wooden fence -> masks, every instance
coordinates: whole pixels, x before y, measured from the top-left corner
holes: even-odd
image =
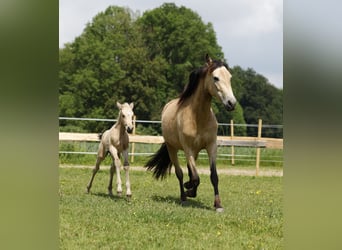
[[[261,137],[262,120],[260,118],[258,125],[258,137],[248,137],[234,136],[233,125],[233,121],[231,121],[231,136],[217,136],[217,146],[231,146],[231,162],[233,166],[235,164],[234,147],[256,147],[256,175],[258,176],[259,172],[260,156],[260,148],[264,148],[283,149],[283,139],[269,138]],[[129,135],[131,146],[131,161],[134,161],[134,157],[135,143],[145,143],[160,144],[164,142],[163,136],[135,135],[135,129],[133,129],[133,133]],[[59,132],[59,141],[82,141],[99,142],[99,138],[97,133],[81,133]]]

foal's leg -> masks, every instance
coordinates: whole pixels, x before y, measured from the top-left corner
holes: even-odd
[[[126,195],[129,199],[130,198],[132,194],[131,192],[130,183],[129,174],[129,170],[128,153],[128,149],[124,150],[126,151],[123,151],[124,162],[124,166],[126,181]]]
[[[175,172],[179,182],[180,190],[181,202],[183,205],[186,201],[187,200],[186,195],[184,190],[183,181],[183,172],[180,166],[177,155],[177,150],[167,145],[167,147],[169,155],[171,161],[175,167]]]
[[[215,207],[217,212],[221,212],[223,211],[223,207],[222,207],[219,195],[218,184],[219,181],[216,169],[216,159],[217,147],[215,142],[215,145],[213,145],[207,148],[208,156],[209,156],[210,170],[210,176],[211,182],[214,188],[214,207]]]
[[[98,171],[101,163],[105,157],[105,151],[104,147],[102,143],[100,143],[98,153],[96,162],[95,166],[92,171],[92,175],[90,180],[87,186],[87,188],[86,192],[89,193],[92,186],[92,183],[96,174]]]
[[[120,172],[121,163],[119,158],[117,149],[113,146],[112,145],[109,147],[109,151],[111,154],[112,158],[112,162],[110,170],[110,178],[108,187],[108,191],[111,196],[112,194],[112,185],[113,177],[115,169],[116,169],[117,179],[117,193],[120,197],[122,193],[122,188]]]

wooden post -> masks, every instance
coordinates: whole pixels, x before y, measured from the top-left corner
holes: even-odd
[[[234,146],[232,144],[231,149],[231,163],[233,167],[235,164],[234,154],[235,154]],[[231,138],[233,141],[234,133],[234,127],[233,120],[230,121],[231,133]]]
[[[256,152],[256,176],[260,175],[259,174],[259,170],[260,158],[260,147],[257,147]],[[258,134],[257,139],[259,140],[261,139],[262,127],[262,121],[260,118],[258,121]]]
[[[135,143],[133,143],[135,142],[131,143],[131,163],[135,162],[134,161],[134,155],[135,147]],[[134,114],[133,119],[133,129],[132,134],[135,135],[136,127],[136,117]]]

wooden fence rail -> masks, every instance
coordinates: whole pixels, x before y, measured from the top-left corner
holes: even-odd
[[[259,120],[258,133],[258,137],[248,137],[234,136],[234,132],[231,130],[231,136],[217,136],[217,146],[229,146],[232,148],[231,161],[232,165],[234,165],[234,146],[243,147],[253,147],[257,148],[256,157],[256,175],[260,174],[259,173],[260,153],[260,148],[283,149],[283,139],[269,138],[261,137],[261,132],[262,122],[263,121]],[[80,141],[99,142],[99,134],[95,133],[81,133],[59,132],[59,141]],[[134,135],[134,133],[129,135],[129,139],[132,144],[132,156],[131,160],[133,161],[134,153],[134,143],[160,144],[164,142],[163,136]],[[231,126],[233,129],[233,123],[231,120]]]
[[[232,146],[255,147],[280,149],[284,148],[283,147],[283,139],[269,138],[262,138],[258,139],[257,137],[241,137],[235,136],[234,139],[231,139],[231,136],[217,136],[217,142],[218,146]],[[63,132],[59,132],[59,141],[88,141],[99,142],[99,134],[95,133],[81,133]],[[164,142],[163,136],[134,135],[129,135],[130,143],[135,143],[160,144]]]

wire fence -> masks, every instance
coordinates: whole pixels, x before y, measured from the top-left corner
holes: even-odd
[[[217,160],[229,161],[233,158],[235,158],[235,161],[252,162],[256,162],[255,149],[247,150],[240,149],[235,149],[235,153],[226,149],[218,150]],[[69,148],[66,149],[60,146],[59,155],[97,155],[97,143],[88,143],[87,146],[80,147],[76,146],[69,149]],[[260,160],[261,163],[280,166],[284,165],[283,164],[283,153],[282,149],[275,152],[269,153],[265,153],[266,150],[262,151],[264,152]],[[118,120],[114,119],[96,118],[64,117],[59,117],[59,120],[72,121],[81,121],[104,122],[109,122],[114,123]],[[223,127],[223,130],[231,131],[231,127],[237,127],[258,128],[259,124],[246,124],[224,123],[218,123],[219,126]],[[128,154],[131,156],[135,156],[140,157],[147,156],[151,155],[155,153],[154,148],[144,148],[145,152],[135,151]],[[139,124],[161,124],[161,121],[155,120],[154,121],[148,120],[135,120],[135,127]],[[262,129],[273,129],[282,130],[284,125],[262,124]],[[203,152],[200,152],[199,159],[207,159],[207,154]],[[185,158],[181,153],[180,158]]]
[[[100,121],[111,122],[115,122],[118,120],[116,119],[96,118],[89,118],[69,117],[59,117],[59,120],[73,120],[78,121],[76,120],[83,121]],[[161,121],[159,120],[138,120],[138,119],[134,121],[137,123],[144,123],[157,124],[161,124]],[[283,125],[279,125],[263,124],[262,127],[265,128],[272,128],[283,129]],[[234,123],[234,126],[239,127],[258,127],[258,124],[238,124]],[[218,125],[221,126],[231,126],[231,124],[229,123],[220,123],[219,121]]]

